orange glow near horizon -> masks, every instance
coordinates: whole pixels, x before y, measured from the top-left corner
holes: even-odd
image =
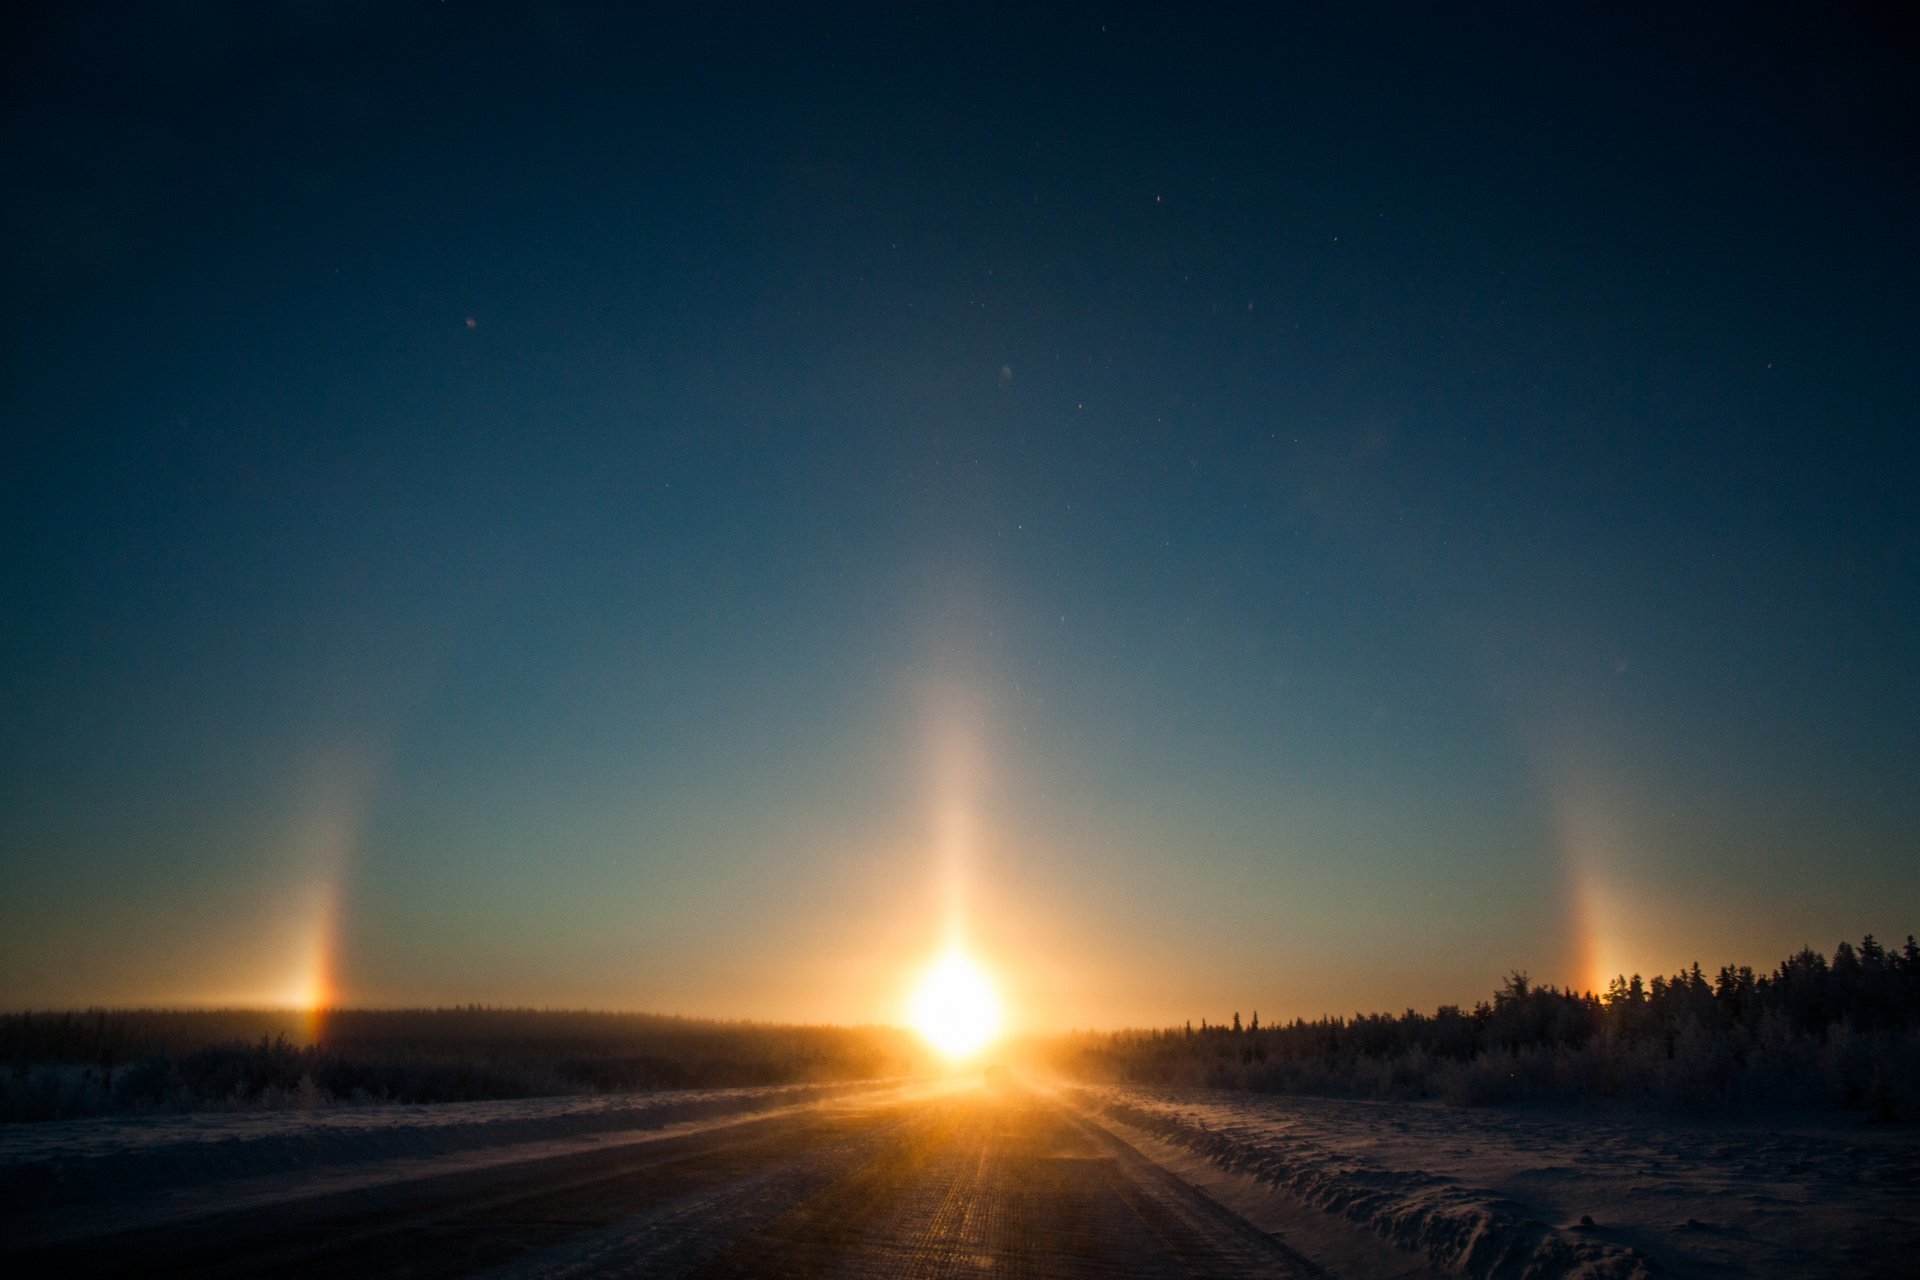
[[[1613,958],[1606,954],[1608,933],[1599,887],[1592,872],[1586,868],[1570,867],[1569,913],[1572,930],[1572,977],[1569,985],[1577,989],[1604,995],[1612,975]]]
[[[998,997],[985,971],[965,953],[955,948],[944,954],[924,975],[912,998],[909,1021],[926,1040],[951,1060],[962,1060],[976,1054],[992,1042],[1001,1029],[1002,1011]]]
[[[337,975],[342,890],[338,873],[329,868],[324,876],[288,898],[279,917],[263,934],[258,945],[271,944],[274,954],[270,963],[255,955],[230,956],[226,967],[247,977],[239,982],[168,994],[157,1003],[188,1008],[287,1010],[314,1022],[320,1013],[339,1007],[343,995]]]
[[[311,896],[307,901],[295,974],[287,990],[288,1004],[303,1014],[310,1039],[318,1039],[327,1012],[339,1005],[342,995],[339,977],[342,918],[347,880],[358,849],[367,806],[373,792],[376,772],[374,761],[366,751],[343,751],[321,757],[313,767],[306,807],[295,841],[303,871],[313,877]]]
[[[1565,890],[1565,906],[1570,945],[1570,986],[1604,996],[1615,976],[1659,972],[1657,953],[1633,922],[1638,912],[1633,911],[1628,871],[1620,854],[1623,843],[1608,805],[1578,788],[1568,788],[1555,807]]]
[[[319,1040],[327,1014],[339,1004],[340,994],[336,976],[340,889],[336,879],[320,885],[315,895],[296,973],[281,998],[287,1006],[302,1015],[303,1031],[308,1042]]]
[[[933,711],[932,778],[935,876],[943,942],[941,954],[920,977],[908,1003],[908,1023],[949,1060],[961,1061],[980,1052],[1000,1034],[1005,1017],[1001,999],[990,976],[969,952],[970,916],[979,898],[976,881],[981,837],[980,810],[984,780],[979,702],[960,685],[948,685],[936,699]]]

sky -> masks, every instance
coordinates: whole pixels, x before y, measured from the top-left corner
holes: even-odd
[[[1847,11],[1305,6],[717,7],[399,3],[45,6],[10,9],[0,59],[7,178],[0,216],[0,1005],[484,1002],[819,1021],[900,1021],[912,975],[955,935],[990,968],[1016,1026],[1043,1030],[1431,1007],[1484,998],[1511,968],[1573,987],[1920,930],[1920,492],[1915,49],[1904,32]]]

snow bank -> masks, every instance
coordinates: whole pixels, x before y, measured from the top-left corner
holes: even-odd
[[[1442,1272],[1478,1280],[1639,1280],[1659,1274],[1649,1258],[1636,1249],[1579,1236],[1547,1224],[1517,1202],[1491,1191],[1462,1186],[1450,1178],[1419,1170],[1397,1170],[1272,1127],[1233,1126],[1239,1131],[1211,1126],[1190,1108],[1145,1094],[1109,1088],[1077,1088],[1069,1094],[1080,1106],[1204,1157],[1221,1167],[1283,1190],[1323,1212],[1335,1215],[1400,1248],[1423,1255]]]

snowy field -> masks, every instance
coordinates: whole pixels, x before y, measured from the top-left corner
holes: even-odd
[[[1920,1275],[1920,1131],[1830,1114],[1696,1119],[1590,1107],[1451,1108],[1437,1104],[1066,1087],[1064,1098],[1148,1146],[1191,1179],[1204,1182],[1206,1166],[1227,1175],[1214,1194],[1230,1199],[1234,1180],[1245,1184],[1234,1207],[1298,1235],[1323,1224],[1395,1246],[1395,1253],[1441,1274],[1467,1276],[1875,1277]],[[1318,1242],[1317,1258],[1340,1252],[1334,1229]],[[1269,1205],[1246,1193],[1255,1184]]]

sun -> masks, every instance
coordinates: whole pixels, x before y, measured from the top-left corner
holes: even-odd
[[[986,974],[972,959],[956,949],[947,953],[927,972],[916,991],[911,1004],[912,1025],[937,1049],[951,1059],[969,1058],[990,1043],[1001,1027],[1001,1005]]]

